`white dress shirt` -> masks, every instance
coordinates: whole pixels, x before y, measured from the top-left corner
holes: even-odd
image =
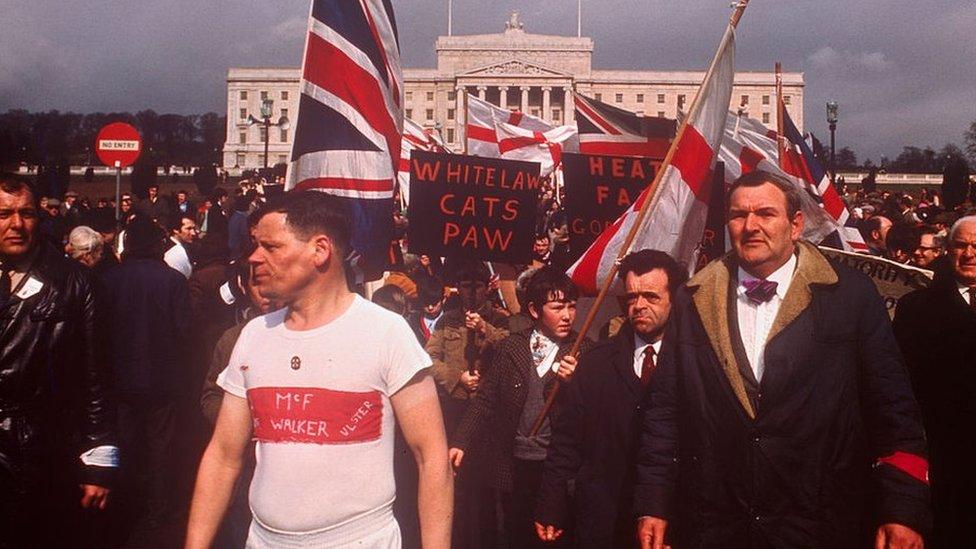
[[[740,336],[751,368],[757,381],[761,381],[764,370],[764,351],[769,333],[791,283],[797,263],[796,255],[791,255],[790,260],[765,279],[777,283],[776,293],[768,302],[755,304],[748,298],[743,282],[757,279],[740,267],[738,271],[738,284],[736,292],[737,317]]]
[[[175,244],[164,253],[164,261],[172,268],[178,271],[188,279],[191,277],[193,268],[185,248],[177,239],[171,237],[171,241]]]
[[[972,306],[972,304],[970,301],[969,287],[961,284],[957,282],[956,284],[958,290],[962,296],[964,302]]]
[[[653,343],[649,344],[639,335],[635,333],[634,335],[635,349],[634,347],[633,368],[636,376],[640,379],[642,371],[645,350],[650,346],[655,351],[655,358],[659,355],[662,343],[661,339]]]

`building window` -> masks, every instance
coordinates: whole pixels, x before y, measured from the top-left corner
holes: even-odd
[[[277,164],[286,164],[287,162],[287,155],[285,154],[280,154],[278,155],[277,156]]]
[[[447,93],[447,97],[448,101],[456,101],[457,93],[456,91],[450,91]]]
[[[281,128],[279,136],[279,141],[282,143],[287,143],[288,141],[288,131]]]
[[[770,103],[770,96],[768,95],[763,95],[762,98],[762,105],[769,105]]]
[[[679,109],[683,108],[683,107],[686,102],[686,95],[684,94],[679,94],[677,97],[677,104]]]
[[[434,92],[427,92],[426,95],[426,100],[430,102],[430,101],[434,101]]]
[[[766,112],[762,113],[762,121],[765,125],[770,123],[770,114],[771,113]]]
[[[262,101],[267,100],[268,98],[268,92],[266,91],[261,91],[260,93],[260,97]]]
[[[235,164],[238,168],[245,165],[245,154],[239,152],[236,156],[236,160]]]
[[[660,118],[664,118],[665,116],[665,112],[663,111],[658,111],[657,113],[657,117]]]
[[[600,93],[596,93],[594,96],[595,100],[600,101],[602,101],[602,94]]]
[[[285,90],[284,90],[280,92],[280,96],[281,100],[285,101],[289,100],[289,91]]]
[[[242,120],[246,120],[248,116],[247,109],[248,108],[241,108],[239,112],[239,118]]]
[[[559,109],[553,109],[552,112],[552,120],[555,122],[561,123],[562,121],[562,111]]]
[[[785,97],[784,95],[784,100],[783,100],[785,105],[790,105],[791,103],[791,96],[787,95]]]
[[[450,144],[455,142],[455,129],[453,128],[447,128],[446,133],[447,140]]]
[[[657,94],[657,103],[660,104],[664,104],[666,99],[666,98],[665,94]]]
[[[412,119],[413,115],[413,110],[411,109],[406,109],[405,115],[407,119]]]
[[[413,99],[413,92],[411,91],[406,91],[405,94],[405,100],[408,101],[412,101]]]
[[[644,94],[642,93],[638,93],[636,96],[636,102],[639,103],[643,103],[644,101]]]
[[[247,132],[245,131],[241,131],[243,132],[239,132],[239,144],[245,144],[247,141]]]
[[[452,108],[447,110],[447,119],[450,120],[454,120],[455,118],[455,109]]]
[[[741,97],[740,106],[745,106],[749,105],[749,96],[747,95],[742,95]]]
[[[241,101],[246,101],[248,98],[248,92],[245,90],[241,90],[239,93],[239,97]]]
[[[535,117],[539,117],[540,115],[540,109],[536,108],[530,108],[530,114]]]
[[[619,103],[623,102],[623,95],[622,93],[619,93],[615,94],[615,100],[618,104]]]
[[[425,116],[426,114],[426,120],[429,121],[433,121],[434,119],[434,109],[426,109]]]
[[[259,132],[260,142],[264,143],[267,138],[267,128],[263,126],[259,127]]]

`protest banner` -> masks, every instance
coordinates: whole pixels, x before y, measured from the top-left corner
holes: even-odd
[[[527,263],[531,258],[540,176],[540,164],[517,161],[431,152],[416,150],[411,153],[410,170],[411,199],[408,209],[409,223],[408,240],[411,253],[450,257],[462,257],[510,263]]]
[[[570,237],[570,248],[574,259],[580,257],[599,235],[623,213],[653,180],[660,161],[648,158],[603,156],[563,153],[563,160],[566,196],[565,201]]]
[[[929,287],[932,281],[933,273],[930,271],[865,254],[854,253],[821,246],[820,249],[826,256],[865,274],[873,281],[879,293],[883,299],[890,316],[894,317],[898,301],[904,295],[912,291]]]

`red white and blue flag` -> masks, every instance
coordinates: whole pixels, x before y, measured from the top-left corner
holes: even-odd
[[[449,151],[438,130],[431,128],[425,128],[414,120],[404,119],[404,126],[402,138],[400,162],[397,173],[400,196],[404,207],[409,206],[410,192],[410,165],[411,151],[418,150],[441,153]]]
[[[374,258],[385,258],[391,240],[394,187],[400,156],[403,115],[403,79],[395,18],[390,0],[312,0],[300,87],[300,100],[286,188],[300,190],[314,189],[347,199],[353,223],[352,249],[372,264]]]
[[[642,116],[584,96],[574,92],[575,115],[579,134],[580,150],[581,154],[616,156],[644,157],[660,160],[664,158],[676,133],[676,122],[672,119]]]

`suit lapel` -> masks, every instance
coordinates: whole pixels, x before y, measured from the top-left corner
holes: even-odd
[[[720,366],[736,398],[750,419],[755,419],[755,412],[749,401],[733,350],[729,322],[729,306],[728,289],[731,278],[732,260],[730,254],[719,260],[712,262],[688,282],[689,287],[696,288],[693,297],[694,304]]]
[[[801,241],[798,246],[798,258],[796,272],[771,328],[766,341],[767,345],[800,315],[805,310],[809,307],[813,297],[812,284],[826,285],[838,283],[838,276],[824,256],[811,244]]]
[[[633,332],[629,325],[625,324],[615,337],[615,347],[617,355],[612,362],[612,366],[616,373],[621,379],[625,386],[635,395],[639,396],[644,393],[644,388],[636,374],[634,368],[634,359],[635,345]]]

